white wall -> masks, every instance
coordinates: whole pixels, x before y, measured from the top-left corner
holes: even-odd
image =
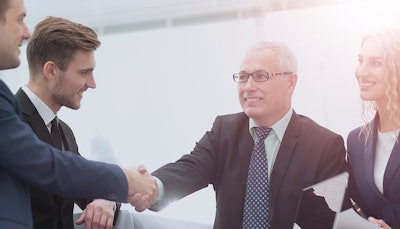
[[[299,78],[292,105],[297,112],[307,115],[322,125],[346,137],[350,130],[361,124],[357,84],[354,77],[354,70],[357,60],[357,54],[362,35],[377,28],[388,26],[400,26],[400,18],[395,11],[399,6],[380,1],[377,5],[372,4],[367,5],[347,4],[336,6],[286,11],[271,13],[255,20],[242,20],[113,35],[101,36],[102,45],[96,54],[97,62],[96,75],[97,89],[88,91],[84,96],[81,109],[77,111],[62,109],[59,114],[74,129],[81,152],[85,157],[132,167],[142,163],[151,171],[168,162],[174,161],[184,154],[190,152],[196,142],[211,126],[216,115],[241,111],[237,99],[236,86],[232,79],[231,75],[239,70],[239,65],[245,51],[259,39],[277,40],[286,42],[298,56],[299,64]],[[212,223],[215,211],[214,191],[210,187],[169,206],[157,215]],[[20,68],[2,72],[1,76],[15,93],[21,84],[28,82],[27,63],[22,52],[23,62]],[[122,207],[135,211],[127,204]],[[152,142],[156,136],[157,142]]]

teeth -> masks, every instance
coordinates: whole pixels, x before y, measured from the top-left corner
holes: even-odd
[[[246,98],[247,101],[257,101],[261,100],[261,98]]]
[[[360,83],[361,88],[362,87],[366,87],[371,86],[374,84],[372,83]]]

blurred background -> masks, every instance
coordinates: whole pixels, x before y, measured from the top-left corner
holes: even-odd
[[[237,98],[236,85],[232,80],[232,74],[238,72],[241,60],[248,48],[260,40],[266,39],[285,42],[297,54],[299,66],[298,82],[293,99],[293,107],[296,112],[310,117],[320,124],[340,134],[346,139],[349,131],[362,124],[360,102],[354,72],[362,36],[368,32],[387,27],[400,27],[400,3],[395,0],[182,0],[81,0],[24,0],[28,15],[25,21],[32,32],[36,24],[48,16],[58,16],[90,26],[97,31],[102,44],[96,53],[97,65],[95,71],[97,88],[86,92],[80,109],[76,111],[63,108],[58,115],[73,128],[82,156],[90,159],[114,163],[127,167],[135,167],[142,163],[151,171],[190,152],[195,144],[212,125],[214,118],[218,115],[242,111]],[[146,210],[143,214],[154,214],[164,217],[207,223],[213,223],[215,211],[214,191],[211,186],[170,205],[158,214]],[[20,68],[0,72],[0,76],[14,92],[29,79],[24,46],[21,55],[22,62]],[[124,204],[122,208],[135,211],[130,205]]]

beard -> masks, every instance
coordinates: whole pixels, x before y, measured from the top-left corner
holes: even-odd
[[[77,95],[75,93],[71,91],[67,91],[63,88],[64,82],[64,75],[60,75],[57,79],[55,85],[52,89],[51,93],[52,97],[52,100],[61,107],[64,106],[74,110],[76,110],[80,108],[80,104],[79,100],[75,101],[74,99]]]

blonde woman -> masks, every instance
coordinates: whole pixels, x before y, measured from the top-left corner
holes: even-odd
[[[386,29],[381,31],[368,34],[363,38],[358,58],[359,60],[355,73],[359,85],[360,95],[363,105],[363,116],[366,121],[369,114],[373,113],[373,119],[362,126],[350,132],[347,140],[348,154],[348,160],[350,168],[349,190],[352,198],[359,206],[370,222],[378,225],[383,228],[400,228],[400,144],[398,136],[400,129],[400,29]]]

